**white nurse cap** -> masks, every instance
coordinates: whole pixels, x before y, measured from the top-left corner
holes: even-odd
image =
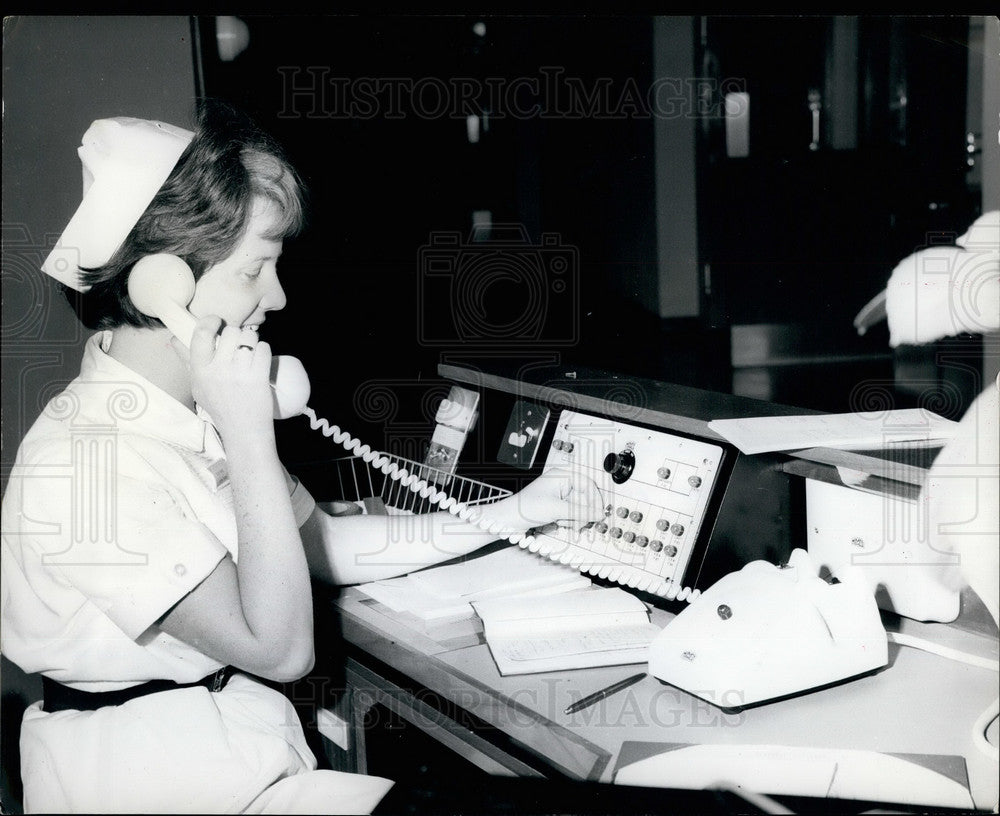
[[[83,200],[42,267],[42,271],[73,289],[85,291],[89,288],[80,281],[80,268],[94,268],[105,264],[124,241],[169,175],[194,135],[189,131],[162,122],[124,117],[95,120],[84,135],[78,152],[83,166]]]

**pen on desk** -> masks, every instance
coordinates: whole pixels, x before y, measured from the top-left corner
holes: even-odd
[[[582,709],[590,706],[623,689],[640,681],[646,676],[645,672],[634,675],[613,684],[588,696],[584,697],[568,706],[563,713],[567,714],[574,713]]]

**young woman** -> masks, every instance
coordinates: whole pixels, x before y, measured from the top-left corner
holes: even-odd
[[[277,145],[237,113],[207,106],[195,134],[143,120],[100,120],[83,137],[85,198],[44,269],[83,290],[83,319],[97,331],[86,346],[80,374],[46,409],[22,442],[3,503],[3,652],[23,669],[44,675],[45,697],[25,714],[20,744],[27,812],[368,812],[393,784],[385,779],[318,770],[293,709],[281,695],[253,677],[287,682],[308,673],[313,663],[311,576],[346,584],[385,577],[468,552],[496,538],[441,512],[433,515],[431,535],[408,541],[388,528],[398,517],[328,517],[280,463],[276,450],[269,383],[270,348],[256,336],[268,313],[286,305],[277,269],[284,239],[302,227],[300,182]],[[189,350],[157,320],[141,313],[128,297],[127,277],[138,260],[161,252],[180,257],[198,280],[188,310],[198,319]],[[489,517],[513,532],[563,517],[589,521],[603,514],[595,486],[563,475],[542,479],[490,507]]]

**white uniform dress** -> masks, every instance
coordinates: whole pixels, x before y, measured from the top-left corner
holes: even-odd
[[[191,683],[221,668],[220,663],[158,629],[154,622],[210,574],[227,552],[238,559],[236,524],[223,447],[208,417],[193,412],[108,355],[113,332],[100,332],[88,341],[79,377],[49,403],[22,443],[3,499],[2,652],[23,669],[85,691],[112,691],[156,679]],[[22,723],[21,754],[26,812],[285,812],[368,813],[392,786],[390,780],[317,769],[294,709],[283,695],[247,676],[237,673],[220,693],[198,686],[148,695],[98,710],[45,712],[41,702],[29,706]],[[304,523],[315,503],[299,484],[291,495],[298,523]]]

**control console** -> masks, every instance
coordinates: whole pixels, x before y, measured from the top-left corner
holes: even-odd
[[[606,503],[603,519],[580,530],[550,526],[535,532],[541,554],[589,573],[637,589],[672,598],[684,599],[691,592],[681,584],[698,542],[724,453],[722,446],[665,432],[636,427],[615,420],[564,410],[560,415],[543,469],[562,467],[586,474],[600,487]]]

